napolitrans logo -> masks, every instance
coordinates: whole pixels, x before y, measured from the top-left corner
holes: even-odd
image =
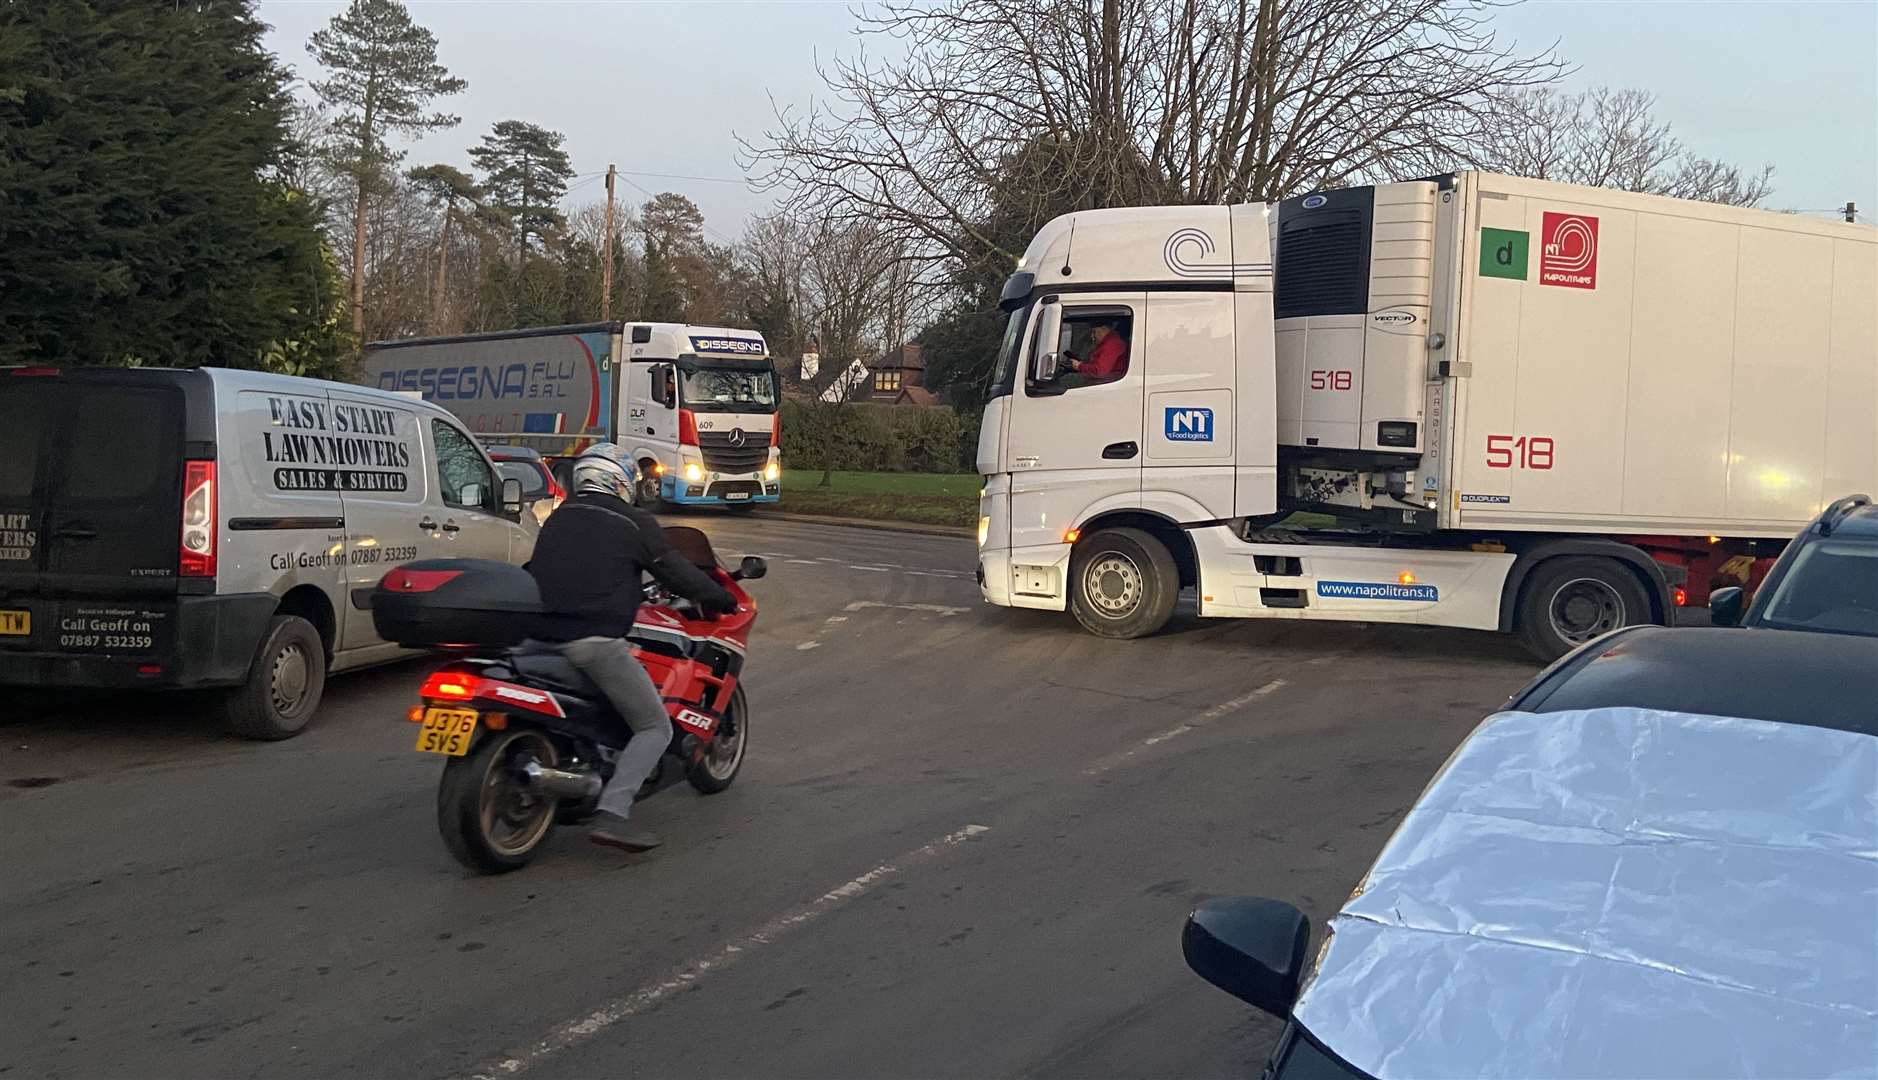
[[[1545,212],[1543,216],[1542,243],[1539,280],[1542,284],[1585,289],[1596,289],[1599,219],[1590,216]]]

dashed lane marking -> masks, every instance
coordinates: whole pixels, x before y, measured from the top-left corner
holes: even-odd
[[[1104,759],[1085,771],[1085,775],[1096,776],[1112,770],[1126,763],[1143,751],[1181,736],[1213,722],[1281,689],[1287,682],[1282,679],[1275,679],[1247,693],[1209,708],[1192,719],[1147,738],[1127,750]]]
[[[916,865],[931,860],[990,830],[986,825],[970,824],[892,859],[832,889],[816,899],[772,919],[753,932],[707,956],[689,962],[665,978],[608,1002],[594,1011],[560,1025],[536,1043],[508,1057],[497,1060],[470,1075],[479,1080],[491,1080],[519,1075],[534,1065],[591,1040],[624,1021],[653,1008],[710,975],[730,967],[745,956],[809,924]]]
[[[876,601],[855,601],[846,605],[843,610],[850,613],[872,609],[903,610],[939,614],[944,618],[968,612],[971,608],[921,603],[892,603]]]

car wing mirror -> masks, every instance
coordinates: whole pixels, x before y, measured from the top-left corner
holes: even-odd
[[[502,480],[500,492],[502,509],[505,514],[514,517],[519,517],[524,507],[522,482],[518,479],[511,477]]]
[[[1745,591],[1740,587],[1731,586],[1715,590],[1709,596],[1709,607],[1711,624],[1718,627],[1736,627],[1740,625],[1745,610]]]
[[[756,580],[765,577],[767,573],[767,563],[763,558],[756,556],[746,556],[741,560],[738,570],[732,575],[734,580]]]
[[[1191,913],[1182,931],[1182,952],[1189,967],[1208,982],[1247,1003],[1282,1020],[1288,1017],[1297,998],[1310,934],[1309,920],[1296,907],[1281,901],[1252,897],[1237,897],[1206,901]]]

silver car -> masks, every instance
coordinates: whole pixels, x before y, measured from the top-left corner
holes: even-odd
[[[1769,630],[1670,630],[1643,626],[1607,635],[1563,659],[1473,732],[1438,773],[1325,932],[1309,963],[1310,922],[1288,902],[1247,898],[1210,901],[1192,913],[1182,936],[1191,968],[1224,990],[1287,1021],[1266,1074],[1274,1080],[1418,1077],[1878,1077],[1878,639]]]

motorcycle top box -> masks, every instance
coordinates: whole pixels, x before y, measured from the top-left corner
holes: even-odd
[[[537,628],[542,612],[539,590],[532,576],[523,568],[486,559],[434,559],[412,562],[385,574],[371,594],[372,619],[380,637],[406,647],[433,649],[505,648],[519,643]]]

